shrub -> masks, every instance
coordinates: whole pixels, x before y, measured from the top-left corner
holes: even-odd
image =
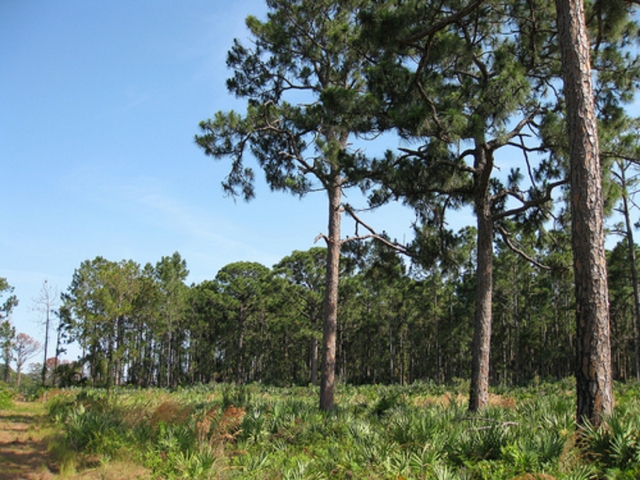
[[[640,389],[634,385],[616,386],[621,389],[615,413],[601,429],[586,429],[581,432],[582,443],[575,441],[574,400],[568,382],[510,389],[502,387],[500,396],[492,392],[493,403],[480,414],[469,414],[459,385],[450,388],[424,383],[407,386],[340,386],[335,410],[327,413],[317,409],[317,389],[313,387],[274,388],[261,385],[220,385],[168,390],[92,389],[47,392],[49,412],[63,430],[65,444],[78,451],[113,459],[125,455],[144,464],[159,478],[354,478],[461,479],[640,478],[640,409],[635,396]]]
[[[15,392],[6,385],[0,382],[0,409],[10,409],[13,405],[13,400],[15,396]]]

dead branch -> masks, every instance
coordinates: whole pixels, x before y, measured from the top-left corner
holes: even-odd
[[[364,235],[357,235],[343,240],[343,244],[353,240],[360,240],[372,238],[397,251],[398,252],[408,256],[412,256],[411,252],[407,248],[407,247],[396,242],[391,241],[378,234],[373,228],[360,219],[351,206],[345,203],[344,209],[356,223],[356,229],[360,225],[371,233]]]
[[[327,244],[331,243],[330,242],[329,238],[323,233],[319,233],[315,238],[313,244],[317,243],[319,239],[324,239]]]
[[[557,187],[568,183],[569,179],[566,178],[547,185],[545,195],[536,199],[528,201],[524,201],[515,195],[513,195],[509,192],[514,198],[518,198],[522,203],[520,207],[498,213],[493,216],[493,220],[499,220],[507,217],[516,215],[525,211],[532,207],[539,206],[552,200],[551,193]],[[492,202],[496,197],[491,198]]]

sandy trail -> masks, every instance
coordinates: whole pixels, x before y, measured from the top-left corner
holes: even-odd
[[[150,472],[142,466],[126,461],[113,461],[103,464],[98,458],[94,459],[83,457],[83,468],[78,471],[67,468],[64,475],[60,475],[60,468],[54,456],[48,451],[47,437],[53,431],[46,426],[46,406],[39,402],[28,403],[24,402],[14,402],[14,406],[8,410],[0,410],[0,480],[48,480],[60,478],[67,480],[130,480],[134,479],[147,480],[151,478]]]
[[[44,412],[44,407],[40,404],[16,402],[15,406],[9,410],[0,410],[0,480],[42,480],[53,479],[58,470],[56,463],[48,451],[42,428]]]

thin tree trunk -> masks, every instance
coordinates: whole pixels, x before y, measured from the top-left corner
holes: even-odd
[[[632,275],[633,290],[635,307],[635,320],[633,324],[634,354],[634,364],[636,380],[640,381],[639,336],[640,338],[640,295],[638,277],[633,230],[631,223],[628,203],[625,170],[622,165],[619,165],[620,171],[620,177],[622,190],[623,210],[622,212],[625,219],[626,236],[629,254],[630,263],[630,267]]]
[[[348,378],[348,374],[347,365],[348,367],[347,350],[344,344],[348,342],[346,331],[345,333],[344,325],[339,325],[338,329],[339,347],[339,351],[341,355],[342,359],[340,363],[340,374],[338,378],[343,380],[346,384]]]
[[[310,381],[313,386],[317,385],[318,367],[318,340],[316,337],[312,337],[311,341],[310,354]]]
[[[438,312],[438,299],[437,284],[434,279],[433,286],[433,306],[435,325],[435,336],[436,376],[436,384],[440,385],[442,380],[441,377],[441,363],[440,340],[440,324]]]
[[[401,330],[400,337],[400,353],[401,357],[400,358],[400,384],[403,385],[405,384],[405,371],[406,367],[405,362],[405,357],[406,357],[405,353],[404,334],[404,330]]]
[[[382,349],[382,335],[378,334],[376,337],[376,344],[377,356],[374,362],[374,367],[373,384],[377,383],[379,379],[379,374],[382,375],[381,371],[382,367],[381,359],[383,358]],[[378,328],[378,332],[382,332],[382,322],[381,317],[380,315],[377,316],[378,322],[377,324]],[[371,311],[370,304],[367,307],[367,314],[370,315]]]
[[[519,317],[520,313],[519,296],[519,292],[518,273],[516,268],[515,278],[514,311],[514,319],[515,327],[514,338],[515,374],[515,385],[520,385],[520,345],[519,341],[520,335],[520,324]]]
[[[324,306],[323,342],[320,394],[320,409],[324,411],[331,410],[334,406],[335,384],[336,347],[338,296],[339,268],[341,245],[341,231],[342,197],[341,179],[338,175],[334,175],[334,179],[328,190],[329,200],[329,219],[327,243],[327,260],[326,283]]]
[[[512,344],[511,325],[511,321],[506,321],[507,313],[503,312],[500,317],[501,319],[501,329],[503,333],[501,346],[502,356],[502,365],[497,368],[503,372],[497,377],[501,385],[506,385],[512,380],[506,381],[509,375],[511,356]]]
[[[585,22],[583,0],[556,0],[559,35],[567,109],[567,123],[569,143],[572,229],[572,239],[576,293],[577,357],[576,379],[577,395],[577,424],[584,424],[587,420],[596,426],[600,425],[605,415],[611,413],[613,405],[608,291],[603,223],[603,201],[597,127],[590,64],[589,42]]]
[[[237,353],[235,369],[236,384],[239,385],[243,383],[243,352],[244,330],[244,310],[242,306],[238,316],[238,328],[237,349]]]
[[[53,385],[55,386],[58,382],[58,370],[60,354],[62,353],[61,341],[63,325],[59,315],[59,319],[56,335],[55,359],[54,366]]]
[[[389,317],[389,375],[390,375],[389,379],[389,383],[394,383],[394,376],[395,364],[394,366],[395,358],[395,353],[393,337],[392,319]]]
[[[554,291],[553,298],[553,311],[554,339],[552,346],[554,350],[562,344],[561,334],[559,326],[558,315],[558,296]],[[556,352],[555,355],[554,367],[555,374],[555,378],[558,380],[562,378],[561,367],[560,357]]]
[[[169,314],[169,322],[167,336],[167,342],[166,365],[166,386],[171,388],[171,368],[172,358],[171,360],[172,352],[172,316],[173,315]]]
[[[44,386],[46,382],[47,360],[48,342],[49,338],[50,316],[50,303],[48,295],[48,291],[47,293],[46,301],[45,308],[46,306],[45,321],[45,329],[44,348],[43,346],[44,354],[44,359],[42,368],[41,377],[42,385]]]

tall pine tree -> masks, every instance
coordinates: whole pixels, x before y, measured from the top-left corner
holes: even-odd
[[[231,170],[223,184],[226,191],[250,199],[254,196],[254,171],[245,165],[248,156],[255,157],[272,189],[286,191],[302,196],[317,189],[326,193],[328,201],[328,232],[323,237],[327,245],[320,396],[320,409],[329,410],[334,404],[339,266],[341,247],[346,240],[341,239],[341,219],[344,208],[343,193],[352,183],[344,171],[359,154],[350,148],[350,143],[358,133],[372,131],[370,118],[371,102],[366,92],[363,71],[366,61],[356,45],[360,26],[356,14],[368,0],[267,0],[269,11],[267,21],[261,21],[253,17],[246,19],[253,41],[252,47],[246,47],[236,40],[226,62],[235,72],[227,84],[231,93],[248,101],[244,115],[233,112],[217,112],[212,119],[201,122],[202,135],[196,136],[196,142],[214,159],[230,158]]]

